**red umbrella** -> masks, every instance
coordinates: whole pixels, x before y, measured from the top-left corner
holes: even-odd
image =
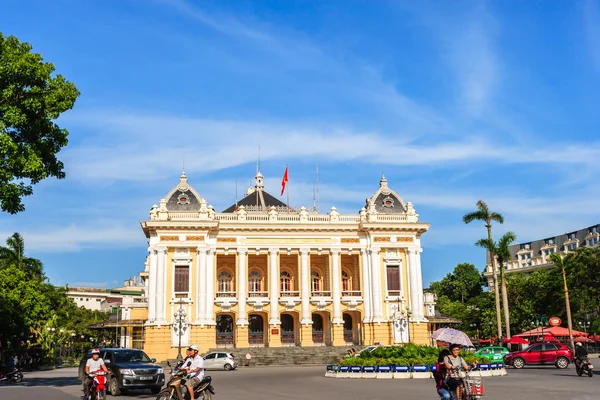
[[[550,335],[556,337],[569,337],[569,329],[565,328],[559,326],[557,327],[552,327],[544,328],[542,333],[542,328],[537,328],[514,336],[523,337],[528,337],[535,336],[535,337],[544,335]],[[588,336],[588,334],[580,331],[572,330],[574,337],[584,336]]]
[[[529,341],[526,340],[521,337],[513,337],[509,339],[507,339],[503,342],[510,344],[529,344]]]
[[[593,341],[587,338],[583,337],[578,337],[574,339],[574,342],[587,343],[593,342]]]

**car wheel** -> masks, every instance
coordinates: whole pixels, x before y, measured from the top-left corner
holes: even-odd
[[[559,357],[558,359],[557,357],[555,364],[556,368],[563,369],[567,368],[569,364],[569,360],[565,357]]]
[[[524,367],[525,365],[525,361],[524,359],[519,357],[520,358],[515,358],[512,363],[513,367],[516,369],[520,369]]]
[[[224,366],[224,370],[227,371],[229,371],[233,369],[233,367],[228,363],[227,362]]]
[[[110,390],[112,396],[120,396],[121,394],[121,390],[119,387],[116,377],[112,377],[110,380],[109,386]]]

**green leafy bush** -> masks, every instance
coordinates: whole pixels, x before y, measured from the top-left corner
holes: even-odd
[[[410,366],[421,364],[429,365],[436,364],[438,359],[439,353],[443,349],[429,346],[420,346],[413,344],[407,344],[403,346],[395,346],[379,347],[371,352],[363,352],[357,357],[342,361],[339,365],[348,366],[383,366],[406,365]],[[490,363],[488,357],[477,357],[473,354],[462,350],[460,354],[466,362],[470,364],[477,359],[478,363]]]

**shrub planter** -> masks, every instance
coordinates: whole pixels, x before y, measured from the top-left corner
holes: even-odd
[[[410,371],[410,367],[408,366],[394,366],[393,369],[393,378],[396,379],[410,379],[411,377]]]
[[[363,366],[362,369],[362,377],[366,379],[375,379],[377,376],[377,367],[375,366]]]
[[[431,378],[431,374],[429,370],[429,366],[427,365],[413,365],[412,368],[412,378],[415,379],[426,379]]]
[[[393,377],[393,367],[391,366],[378,366],[377,369],[377,379],[392,379]]]

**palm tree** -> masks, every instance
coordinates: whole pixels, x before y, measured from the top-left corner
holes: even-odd
[[[493,245],[492,231],[491,233],[492,222],[497,222],[501,224],[505,221],[502,215],[498,213],[490,211],[487,205],[483,200],[480,200],[476,203],[477,211],[465,214],[463,217],[463,221],[467,224],[476,220],[479,221],[483,221],[487,230],[488,242]],[[500,300],[497,276],[497,270],[495,266],[495,256],[494,251],[490,252],[490,257],[492,265],[492,273],[494,289],[496,312],[497,328],[498,338],[502,337]]]
[[[23,237],[19,233],[15,233],[6,240],[7,247],[0,246],[0,268],[5,268],[11,266],[13,266],[26,272],[29,277],[40,279],[43,277],[43,266],[41,261],[37,259],[28,257],[25,256],[25,247]]]
[[[570,255],[563,257],[556,253],[552,253],[549,257],[554,264],[561,269],[563,278],[565,298],[567,318],[569,333],[570,344],[573,349],[575,348],[573,336],[572,331],[573,330],[569,296],[565,269],[566,269],[566,265],[569,261]]]
[[[510,260],[511,256],[509,248],[510,244],[516,240],[516,235],[512,232],[507,232],[500,238],[496,247],[496,255],[501,273],[501,288],[503,308],[506,331],[506,338],[511,339],[509,305],[508,302],[505,272],[504,265],[505,262]]]

